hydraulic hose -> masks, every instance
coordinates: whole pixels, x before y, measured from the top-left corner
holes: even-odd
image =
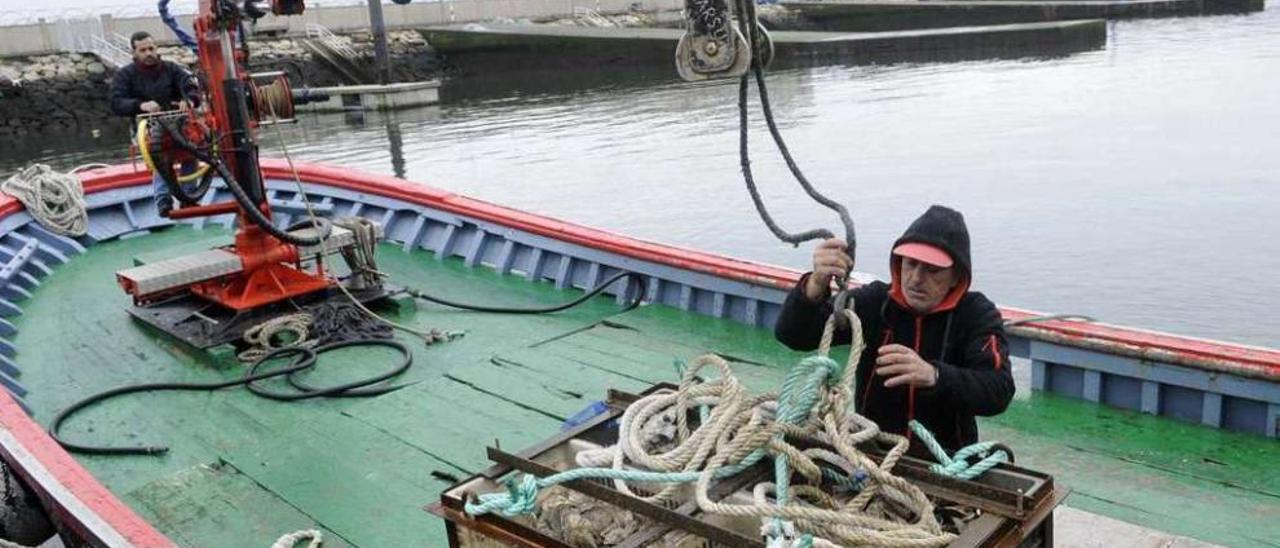
[[[159,144],[151,141],[148,134],[148,123],[146,119],[141,119],[138,124],[137,138],[139,150],[147,167],[162,178],[172,195],[185,205],[197,205],[211,185],[214,172],[208,163],[203,163],[199,169],[187,175],[176,174],[172,166],[172,162],[165,158]],[[175,141],[179,139],[194,147],[181,133],[164,121],[160,121],[161,126]],[[199,183],[189,192],[183,185],[199,178]]]
[[[249,197],[221,160],[214,157],[180,136],[171,134],[178,145],[192,154],[198,159],[213,167],[226,183],[241,208],[252,222],[272,236],[284,242],[299,246],[316,246],[329,236],[331,229],[331,224],[325,223],[316,223],[318,235],[314,237],[301,237],[292,235],[288,231],[277,228]]]
[[[634,272],[620,272],[602,282],[583,295],[565,303],[548,307],[534,308],[519,308],[461,303],[434,296],[415,289],[405,289],[408,294],[416,298],[454,308],[482,312],[521,315],[546,314],[562,311],[579,305],[602,292],[613,283],[625,277],[628,278],[627,290],[629,290],[633,281],[638,283],[639,288],[636,296],[623,310],[627,311],[633,309],[641,303],[646,295],[646,289],[643,282],[644,276]]]
[[[91,395],[71,405],[56,415],[48,430],[51,437],[69,451],[85,454],[106,455],[158,455],[169,451],[167,446],[97,446],[71,443],[60,436],[59,430],[66,421],[77,412],[108,399],[130,393],[164,391],[214,391],[229,387],[243,385],[256,395],[275,400],[290,401],[321,397],[367,397],[388,393],[407,385],[399,385],[369,388],[373,385],[386,381],[407,371],[412,366],[412,353],[403,344],[396,341],[379,339],[367,339],[328,344],[315,349],[299,347],[286,347],[273,350],[255,361],[242,378],[230,381],[206,383],[147,383],[122,386]],[[322,388],[311,388],[296,379],[295,375],[314,368],[319,355],[332,350],[354,346],[383,346],[399,351],[403,357],[402,361],[389,372],[337,386]],[[297,393],[276,392],[256,386],[255,382],[283,376],[297,389]],[[266,361],[291,356],[295,357],[287,367],[262,373],[256,372]]]
[[[386,372],[375,376],[336,386],[319,388],[306,384],[296,376],[305,369],[296,369],[285,373],[285,379],[298,391],[293,393],[272,391],[256,386],[253,380],[245,383],[246,388],[257,396],[280,401],[294,401],[319,397],[368,397],[380,395],[402,388],[407,385],[372,387],[370,386],[400,375],[409,369],[412,363],[412,354],[406,346],[397,341],[385,339],[364,339],[331,343],[315,349],[316,354],[322,354],[329,351],[341,348],[363,346],[381,346],[397,350],[402,356],[401,362],[394,368]],[[263,362],[259,360],[251,365],[248,371],[249,376],[253,376]]]

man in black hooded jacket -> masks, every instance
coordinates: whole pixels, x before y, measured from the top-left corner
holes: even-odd
[[[972,273],[968,232],[960,212],[935,204],[913,223],[892,247],[890,285],[879,281],[859,286],[851,292],[855,311],[861,321],[866,349],[858,365],[855,399],[856,411],[879,424],[882,430],[913,437],[907,423],[914,419],[926,426],[949,453],[979,440],[975,416],[991,416],[1004,412],[1014,393],[1002,316],[993,303],[980,293],[969,290]],[[787,297],[774,331],[777,339],[795,350],[813,350],[818,344],[825,322],[832,312],[831,279],[849,271],[853,265],[843,242],[833,238],[820,244],[814,253],[814,271],[805,274]],[[850,330],[836,330],[834,343],[849,344]],[[912,454],[928,455],[913,438]]]

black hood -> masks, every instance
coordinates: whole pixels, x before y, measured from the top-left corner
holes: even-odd
[[[944,206],[933,205],[909,226],[901,237],[893,244],[892,249],[896,249],[900,244],[918,242],[935,246],[947,252],[962,271],[965,278],[970,278],[972,274],[969,235],[962,213]]]

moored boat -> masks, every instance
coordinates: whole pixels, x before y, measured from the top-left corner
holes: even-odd
[[[191,146],[166,129],[177,150],[148,147],[145,123],[138,132],[146,163],[168,167],[182,148],[217,170],[206,191],[168,214],[156,209],[148,170],[128,164],[79,172],[86,198],[84,235],[59,235],[11,199],[0,204],[0,240],[6,261],[0,286],[4,397],[0,399],[0,453],[68,541],[93,545],[198,546],[257,545],[321,534],[329,545],[395,546],[444,544],[448,526],[422,508],[469,475],[484,473],[487,447],[526,448],[575,423],[604,425],[612,416],[589,417],[609,391],[640,393],[679,378],[682,367],[709,353],[753,393],[775,388],[803,356],[777,345],[770,331],[798,272],[622,236],[478,201],[416,183],[335,167],[258,160],[244,106],[259,120],[273,122],[289,97],[287,80],[256,87],[226,56],[219,100],[235,107],[239,120],[215,105],[207,147]],[[985,435],[1015,449],[1017,462],[1074,489],[1070,506],[1224,544],[1261,543],[1276,536],[1274,462],[1280,351],[1160,334],[1005,307],[1015,354],[1029,361],[1031,392],[999,417],[982,422]],[[403,333],[359,338],[360,345],[303,347],[323,305],[365,303]],[[285,334],[288,380],[245,351],[270,324]],[[303,328],[272,323],[302,311],[311,317]],[[346,328],[370,321],[358,313],[328,325]],[[347,269],[322,262],[341,246]],[[184,111],[170,119],[187,124],[203,114]],[[231,52],[234,39],[221,35],[221,52]]]
[[[710,351],[732,358],[738,375],[755,391],[775,385],[798,355],[776,345],[768,329],[795,271],[642,241],[489,204],[399,179],[322,166],[299,166],[310,199],[336,214],[359,215],[382,222],[386,240],[379,248],[379,265],[402,283],[473,301],[522,305],[551,304],[624,270],[646,276],[646,306],[623,311],[620,282],[585,307],[538,319],[455,311],[428,305],[393,309],[392,318],[417,325],[467,331],[466,337],[429,348],[406,338],[416,357],[409,388],[372,399],[280,403],[235,390],[201,394],[140,395],[106,402],[68,423],[63,435],[81,441],[144,440],[172,447],[165,457],[71,456],[43,432],[55,412],[88,393],[135,381],[237,379],[244,371],[231,354],[193,352],[127,320],[128,298],[115,288],[110,273],[139,261],[217,245],[227,239],[231,215],[151,233],[167,223],[150,207],[147,171],[122,166],[82,172],[89,208],[89,234],[77,240],[50,234],[10,199],[0,210],[12,273],[6,286],[7,338],[22,397],[4,398],[5,459],[42,499],[62,527],[102,544],[262,545],[291,530],[320,527],[330,538],[358,545],[432,545],[443,541],[443,523],[420,510],[454,480],[483,468],[486,444],[523,447],[543,438],[609,388],[639,391],[653,383],[675,380],[670,362]],[[1050,472],[1075,491],[1066,504],[1161,529],[1233,545],[1267,537],[1275,522],[1268,468],[1277,448],[1266,432],[1237,434],[1035,392],[983,426],[985,434],[1017,448],[1019,461]],[[1253,385],[1257,400],[1239,392],[1199,395],[1200,409],[1228,426],[1257,422],[1232,413],[1264,407],[1274,428],[1276,400],[1266,401],[1280,352],[1068,320],[1049,320],[1015,328],[1015,352],[1045,364],[1047,388],[1072,386],[1055,369],[1101,378],[1104,388],[1082,392],[1115,404],[1116,386],[1153,383],[1164,400],[1155,410],[1176,410],[1190,390]],[[330,356],[317,380],[381,371],[391,354]],[[298,199],[287,164],[270,160],[263,164],[273,202]],[[1134,364],[1152,377],[1130,382],[1099,357]],[[1212,518],[1180,500],[1213,500]],[[1215,414],[1204,402],[1226,402]],[[1028,313],[1004,309],[1012,320]]]

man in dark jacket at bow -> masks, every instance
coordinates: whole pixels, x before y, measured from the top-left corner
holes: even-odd
[[[912,224],[891,248],[891,283],[876,281],[853,289],[851,295],[867,347],[858,365],[855,399],[856,411],[879,424],[883,431],[912,436],[907,423],[914,419],[926,426],[949,453],[979,440],[975,416],[991,416],[1004,412],[1014,393],[1002,318],[994,304],[980,293],[969,291],[972,275],[969,236],[961,213],[935,204]],[[831,280],[848,272],[853,265],[843,242],[833,238],[820,244],[814,253],[814,270],[804,275],[787,298],[775,328],[776,339],[796,350],[816,349],[825,323],[832,312]],[[849,344],[850,330],[836,331],[834,343]],[[929,454],[913,440],[911,453],[922,456]]]
[[[191,73],[178,64],[161,59],[153,39],[147,32],[140,31],[133,34],[130,39],[134,62],[118,70],[114,76],[110,87],[109,98],[111,110],[117,115],[130,117],[176,109],[184,100],[198,106],[199,97],[197,84]],[[155,174],[153,178],[153,189],[158,212],[166,217],[173,206],[168,187],[159,175]],[[193,163],[182,166],[182,174],[192,171],[195,167]]]

